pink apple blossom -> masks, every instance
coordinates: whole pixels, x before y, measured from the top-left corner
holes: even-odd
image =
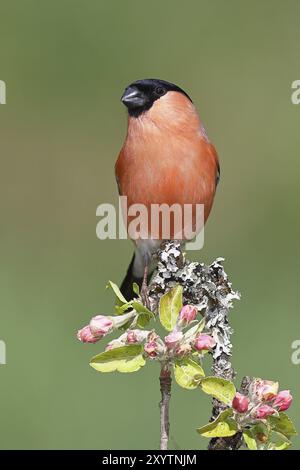
[[[101,338],[96,336],[92,333],[89,325],[87,325],[77,332],[77,337],[81,342],[86,343],[94,343],[96,342]]]
[[[127,343],[132,344],[139,342],[138,341],[138,339],[136,333],[132,330],[128,330],[127,333]]]
[[[175,331],[166,336],[164,340],[166,345],[168,349],[174,349],[179,343],[183,336],[183,333],[179,331]]]
[[[268,417],[269,416],[273,415],[275,412],[275,411],[271,406],[267,405],[263,405],[256,409],[256,417],[259,419],[264,419]]]
[[[276,395],[278,391],[279,386],[278,382],[269,381],[269,380],[256,379],[253,385],[253,390],[255,398],[259,401],[260,400],[268,401],[274,398]]]
[[[248,397],[247,397],[242,394],[238,392],[237,392],[232,402],[232,407],[239,413],[245,413],[248,409],[249,405],[249,401]]]
[[[91,320],[89,325],[92,333],[96,336],[101,338],[110,332],[113,328],[113,324],[112,320],[108,317],[102,315],[98,315],[94,317]]]
[[[293,398],[289,390],[282,390],[284,391],[280,391],[275,397],[272,405],[278,409],[278,411],[283,411],[287,410],[290,406],[292,402]]]
[[[216,344],[215,340],[212,337],[212,336],[205,334],[200,334],[200,335],[196,337],[194,344],[195,349],[196,349],[199,351],[205,350],[209,350],[213,348]]]
[[[179,318],[186,323],[190,323],[192,321],[196,318],[198,312],[197,308],[191,305],[186,305],[184,306],[183,306],[180,312]]]
[[[154,358],[158,355],[158,346],[156,342],[155,341],[151,341],[151,342],[146,343],[144,347],[144,351],[146,352],[149,357]]]

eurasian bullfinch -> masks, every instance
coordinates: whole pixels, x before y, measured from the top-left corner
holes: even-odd
[[[126,138],[115,165],[116,177],[120,195],[127,196],[127,205],[142,204],[151,212],[151,204],[167,204],[171,206],[178,203],[182,208],[186,204],[194,205],[202,204],[204,208],[204,224],[210,213],[220,173],[218,158],[216,151],[208,138],[197,111],[190,97],[178,86],[160,79],[145,79],[134,82],[125,89],[121,99],[128,111],[128,128]],[[149,236],[135,239],[135,252],[121,287],[122,294],[129,299],[133,296],[132,285],[134,281],[145,290],[151,271],[150,262],[153,255],[163,240],[151,238],[151,216],[149,216]],[[190,224],[194,227],[196,222],[194,212]],[[170,239],[178,235],[171,232]],[[127,214],[127,226],[131,219]]]

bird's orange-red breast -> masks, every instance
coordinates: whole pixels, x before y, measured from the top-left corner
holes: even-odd
[[[216,151],[207,136],[196,108],[186,93],[175,85],[161,80],[150,79],[135,82],[126,89],[122,99],[128,110],[128,128],[126,138],[116,163],[115,170],[120,194],[127,197],[127,205],[142,204],[148,208],[149,220],[149,234],[151,230],[151,204],[181,205],[188,204],[204,204],[204,222],[209,215],[212,206],[219,175],[219,165]],[[193,218],[191,222],[194,228],[196,222],[193,214]],[[170,239],[175,235],[171,233]]]

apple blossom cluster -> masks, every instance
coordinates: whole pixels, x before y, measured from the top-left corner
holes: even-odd
[[[223,409],[213,421],[197,429],[198,433],[205,437],[211,438],[210,448],[217,449],[224,448],[227,442],[227,448],[236,450],[242,446],[246,447],[251,450],[287,450],[291,445],[291,437],[296,436],[296,430],[291,420],[284,412],[289,409],[293,399],[289,390],[279,391],[279,383],[258,378],[245,377],[242,383],[241,391],[236,391],[234,384],[224,379],[214,377],[202,380],[201,388],[223,404]],[[243,386],[244,380],[248,386]],[[208,379],[209,387],[205,384]],[[218,443],[221,447],[217,447]]]
[[[185,260],[178,242],[167,242],[158,253],[158,267],[148,289],[148,306],[144,305],[137,285],[132,285],[136,298],[129,300],[125,299],[117,285],[110,281],[108,285],[116,296],[115,314],[110,316],[102,315],[95,315],[89,323],[77,332],[77,338],[84,343],[96,343],[109,335],[121,330],[122,334],[108,342],[101,352],[91,359],[90,364],[97,372],[136,372],[150,360],[157,361],[161,367],[161,373],[166,374],[170,387],[172,373],[178,385],[187,390],[201,390],[213,399],[213,411],[211,421],[196,430],[199,434],[210,439],[209,449],[225,449],[238,450],[242,445],[252,450],[285,450],[291,445],[290,438],[297,434],[294,425],[285,412],[292,404],[292,396],[288,390],[279,391],[279,383],[261,379],[244,377],[241,389],[237,391],[233,381],[235,375],[231,362],[231,337],[232,331],[229,321],[229,313],[233,306],[232,300],[241,298],[239,294],[233,290],[219,258],[209,266]],[[210,353],[213,361],[211,377],[206,375],[202,365],[206,353]],[[157,332],[156,326],[158,321],[165,331],[162,335]]]
[[[259,379],[254,379],[250,385],[248,395],[247,397],[241,393],[237,392],[232,402],[232,407],[237,414],[240,415],[239,419],[241,423],[251,423],[259,420],[263,420],[272,415],[278,415],[278,412],[285,411],[290,407],[293,398],[289,390],[278,391],[279,387],[278,382]]]
[[[174,329],[162,339],[153,331],[149,333],[143,350],[150,359],[158,359],[162,361],[165,361],[172,358],[177,359],[188,356],[194,352],[199,352],[199,353],[213,349],[216,343],[214,339],[209,334],[198,332],[201,328],[198,323],[192,328],[185,333],[183,331],[186,327],[195,322],[196,317],[198,312],[196,307],[189,305],[184,305],[179,314],[177,322]]]
[[[199,323],[196,319],[198,312],[197,307],[190,305],[186,305],[181,308],[174,329],[162,339],[154,330],[129,329],[118,338],[111,341],[106,345],[105,352],[123,346],[135,344],[139,345],[143,344],[143,353],[146,358],[164,361],[183,358],[197,352],[201,354],[211,350],[215,347],[216,343],[212,336],[207,333],[201,333],[204,323]],[[130,321],[134,321],[137,312],[133,311],[126,314],[117,316],[109,316],[97,315],[92,318],[89,324],[78,331],[77,337],[81,342],[90,343],[95,343],[109,334],[125,325]],[[193,327],[186,330],[189,325]]]

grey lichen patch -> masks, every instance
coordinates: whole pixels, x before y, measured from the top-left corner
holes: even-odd
[[[230,338],[233,331],[229,325],[228,318],[230,310],[233,306],[233,299],[240,299],[240,294],[232,289],[232,285],[229,280],[222,263],[224,259],[219,257],[209,265],[202,263],[188,261],[182,252],[180,242],[165,242],[157,254],[158,258],[158,263],[157,270],[151,282],[149,289],[150,304],[153,311],[157,311],[160,297],[171,288],[177,284],[181,284],[183,288],[183,296],[184,304],[191,304],[196,305],[206,320],[206,328],[209,329],[216,342],[216,346],[213,351],[213,371],[215,375],[229,379],[233,378],[234,374],[230,361],[231,352],[232,346]]]

